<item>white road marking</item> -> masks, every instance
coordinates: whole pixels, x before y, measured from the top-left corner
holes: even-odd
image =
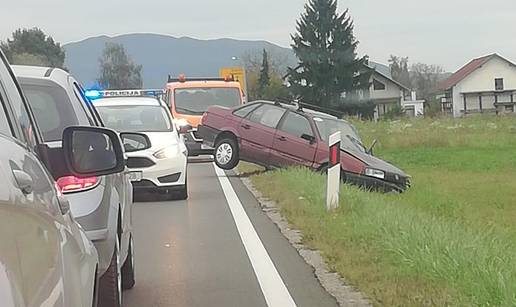
[[[215,170],[223,190],[238,231],[249,258],[263,294],[269,307],[297,307],[281,277],[275,267],[257,233],[245,211],[238,197],[224,171],[219,168],[214,164]]]

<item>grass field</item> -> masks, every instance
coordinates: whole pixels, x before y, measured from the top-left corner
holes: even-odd
[[[369,144],[374,138],[379,140],[376,155],[394,163],[412,176],[412,188],[406,193],[399,195],[386,195],[366,192],[342,185],[341,209],[328,214],[324,209],[325,178],[304,169],[293,169],[269,172],[251,177],[254,184],[267,196],[277,201],[283,213],[292,224],[303,232],[306,246],[321,250],[333,270],[340,272],[344,278],[367,295],[377,306],[516,306],[516,117],[474,117],[460,120],[445,119],[370,123],[356,123],[365,143]]]

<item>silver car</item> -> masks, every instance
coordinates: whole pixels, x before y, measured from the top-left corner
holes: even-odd
[[[100,277],[99,292],[99,306],[120,307],[122,300],[122,290],[134,287],[134,245],[132,231],[132,211],[133,197],[132,186],[126,173],[103,176],[77,177],[70,173],[63,163],[62,133],[66,127],[79,125],[88,126],[103,126],[102,122],[93,106],[85,96],[80,84],[68,73],[60,69],[24,66],[13,66],[13,69],[34,112],[37,123],[42,131],[44,141],[51,154],[50,170],[60,189],[69,201],[73,215],[85,230],[97,249],[99,257],[98,273]]]
[[[0,217],[0,305],[5,307],[32,306],[53,306],[58,307],[81,306],[89,307],[96,305],[96,289],[98,260],[96,250],[82,229],[75,221],[69,211],[69,203],[55,187],[55,183],[46,168],[48,153],[42,143],[42,138],[31,111],[25,100],[4,56],[0,50],[0,149]],[[120,140],[111,132],[110,141],[117,147],[121,147]],[[103,130],[90,131],[91,136],[107,137]],[[118,165],[123,157],[119,153],[114,162]],[[91,169],[102,170],[101,165],[90,165]],[[117,172],[116,167],[112,166],[111,172]],[[83,171],[90,172],[85,167]]]

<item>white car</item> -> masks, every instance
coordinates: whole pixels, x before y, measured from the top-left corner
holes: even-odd
[[[106,126],[118,131],[131,132],[138,132],[148,136],[151,145],[149,149],[127,153],[128,158],[127,167],[132,171],[135,193],[146,191],[157,191],[184,200],[188,198],[187,172],[188,152],[182,136],[173,123],[171,114],[165,103],[157,96],[145,96],[152,94],[152,91],[109,91],[97,93],[101,98],[92,100]],[[133,150],[146,143],[133,137],[126,137],[122,136],[125,148]]]

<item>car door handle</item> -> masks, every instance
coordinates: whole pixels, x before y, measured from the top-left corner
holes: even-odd
[[[240,126],[242,127],[242,128],[247,130],[251,129],[251,126],[247,124],[244,124]]]
[[[13,170],[13,174],[19,189],[21,190],[23,194],[28,195],[32,193],[33,191],[33,180],[31,176],[25,172],[20,170]]]
[[[283,136],[279,137],[276,138],[280,141],[287,141],[287,138]]]

